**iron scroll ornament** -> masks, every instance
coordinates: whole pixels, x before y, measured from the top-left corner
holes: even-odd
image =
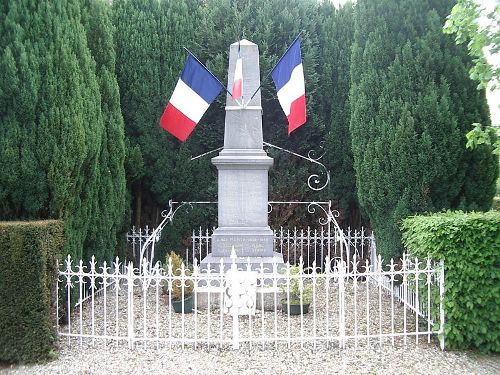
[[[319,225],[324,226],[336,221],[336,220],[340,215],[339,211],[331,209],[332,204],[331,200],[329,201],[268,201],[268,215],[273,211],[273,205],[279,204],[298,205],[307,205],[307,213],[315,214],[317,209],[324,214],[324,218],[323,216],[318,219]]]
[[[142,246],[140,254],[140,262],[139,269],[143,270],[143,272],[153,269],[153,264],[155,244],[159,241],[161,234],[163,229],[167,224],[172,222],[177,212],[180,208],[185,207],[189,210],[194,208],[193,204],[212,204],[216,202],[205,201],[193,202],[176,202],[172,200],[169,200],[169,209],[165,210],[161,212],[162,221],[154,230]],[[151,244],[151,254],[149,260],[150,261],[146,261],[145,254],[147,250]]]
[[[326,177],[326,181],[322,185],[321,183],[320,174],[311,174],[308,178],[307,182],[308,186],[311,190],[318,191],[322,190],[329,184],[330,180],[330,172],[323,163],[319,162],[325,154],[325,152],[318,156],[315,155],[316,151],[311,149],[306,156],[299,154],[294,152],[266,142],[263,142],[264,145],[268,147],[273,148],[280,150],[318,165],[323,169],[323,173]],[[191,158],[191,161],[204,157],[215,152],[219,151],[223,149],[223,147],[220,147],[204,153]]]
[[[318,165],[323,169],[323,173],[326,177],[326,181],[321,186],[321,180],[319,174],[311,174],[308,178],[307,182],[308,186],[311,190],[317,191],[321,191],[329,184],[330,180],[330,172],[323,163],[318,160],[321,160],[325,154],[325,152],[318,156],[315,156],[315,150],[310,150],[306,156],[299,154],[294,152],[266,142],[262,142],[265,146],[273,148],[280,150]]]

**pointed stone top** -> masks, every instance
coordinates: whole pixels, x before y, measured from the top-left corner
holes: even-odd
[[[243,39],[238,42],[236,42],[232,43],[232,46],[236,45],[237,47],[238,43],[241,45],[256,45],[255,43],[251,42],[246,39]]]

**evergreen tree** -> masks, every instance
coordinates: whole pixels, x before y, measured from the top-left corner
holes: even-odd
[[[466,151],[463,128],[472,112],[486,119],[484,92],[478,95],[467,75],[467,65],[471,62],[464,53],[439,32],[452,1],[445,2],[432,0],[399,2],[395,0],[358,1],[355,15],[355,35],[351,61],[350,124],[359,201],[368,213],[381,252],[387,258],[401,253],[400,233],[398,228],[401,219],[414,213],[452,208],[488,208],[491,204],[492,190],[496,174],[495,160],[480,149],[476,154]],[[471,182],[472,173],[481,174],[481,179]],[[484,166],[478,168],[479,159]],[[471,189],[467,188],[472,184],[476,185]]]
[[[96,73],[101,95],[101,109],[104,129],[98,163],[98,198],[96,204],[95,220],[90,228],[85,247],[87,251],[87,258],[95,252],[101,254],[106,259],[111,259],[121,248],[117,246],[117,235],[123,238],[129,222],[126,218],[126,208],[130,203],[127,198],[124,166],[125,150],[123,118],[121,114],[119,92],[115,70],[115,54],[113,40],[113,31],[110,6],[99,0],[83,0],[82,22],[85,28],[89,47],[96,64]],[[102,233],[108,233],[107,237]]]
[[[101,95],[96,74],[96,65],[88,48],[86,34],[82,24],[80,2],[76,0],[39,0],[3,1],[0,43],[2,53],[0,71],[3,76],[0,85],[0,162],[7,167],[0,170],[0,218],[8,220],[17,219],[59,218],[64,220],[66,241],[64,250],[78,260],[94,251],[84,252],[84,244],[95,243],[103,246],[95,249],[98,260],[110,257],[104,248],[108,243],[108,238],[116,235],[109,226],[91,236],[95,238],[90,242],[90,229],[104,222],[100,216],[103,210],[99,205],[100,185],[101,181],[99,164],[105,130],[101,108]]]
[[[190,152],[181,148],[181,143],[159,127],[159,119],[174,89],[187,56],[182,46],[190,47],[193,39],[194,25],[198,20],[196,15],[198,4],[193,1],[180,2],[151,0],[119,0],[113,2],[113,20],[115,27],[115,40],[117,59],[117,73],[122,111],[129,145],[129,172],[140,159],[144,166],[140,173],[134,172],[135,177],[127,176],[132,194],[135,215],[134,224],[138,226],[148,224],[155,227],[161,220],[160,212],[168,207],[169,200],[179,201],[186,200],[207,200],[207,193],[211,185],[204,182],[204,177],[211,171],[203,162],[193,162],[187,170],[186,165],[190,159]],[[166,228],[163,235],[171,240],[175,236],[175,243],[168,246],[179,245],[181,238],[189,235],[192,226],[179,227],[176,220],[175,226]]]
[[[320,105],[317,110],[323,115],[328,131],[325,137],[327,165],[331,173],[331,181],[329,185],[329,198],[337,203],[345,226],[359,227],[363,223],[357,200],[351,141],[349,129],[349,103],[351,47],[354,35],[354,4],[348,3],[338,10],[334,6],[331,2],[324,2],[320,8],[323,18],[321,32],[321,45],[318,72],[321,77],[319,95]]]
[[[118,72],[124,117],[131,144],[139,145],[145,161],[144,177],[134,184],[136,224],[140,224],[140,218],[154,224],[160,219],[157,207],[164,207],[169,199],[216,200],[216,172],[207,157],[189,163],[189,154],[198,155],[221,146],[223,142],[225,94],[220,95],[186,143],[185,158],[181,164],[176,156],[180,143],[157,127],[158,118],[175,85],[185,57],[181,45],[187,46],[225,83],[227,76],[228,45],[243,37],[259,44],[262,79],[276,63],[296,35],[301,31],[308,107],[308,123],[289,137],[286,133],[287,121],[279,105],[272,81],[268,79],[263,86],[264,140],[305,155],[312,149],[317,156],[321,154],[326,132],[330,134],[326,146],[328,156],[322,159],[332,173],[331,191],[325,190],[318,193],[308,189],[307,182],[310,175],[321,171],[318,166],[276,150],[268,150],[275,160],[270,175],[270,194],[272,200],[293,200],[332,199],[338,202],[343,212],[353,211],[353,224],[357,215],[349,134],[346,130],[348,121],[347,95],[349,88],[349,57],[353,30],[352,7],[337,13],[331,4],[319,4],[308,1],[289,2],[256,0],[251,2],[211,1],[200,3],[199,11],[195,11],[196,3],[173,5],[167,1],[147,2],[114,1],[118,61]],[[271,218],[272,225],[307,225],[313,218],[305,212],[298,216],[287,207],[282,213],[277,206]],[[191,189],[182,191],[175,186],[186,184],[179,179],[190,180]],[[194,179],[176,171],[186,172],[188,163],[194,169]],[[161,105],[154,106],[155,99],[145,105],[144,98],[155,98],[159,92]],[[160,65],[139,56],[146,54],[160,60]],[[152,48],[159,35],[163,35],[161,48]],[[190,214],[193,220],[187,227],[198,225],[196,215]],[[143,84],[135,88],[138,77]],[[134,26],[138,22],[144,26],[139,29]]]

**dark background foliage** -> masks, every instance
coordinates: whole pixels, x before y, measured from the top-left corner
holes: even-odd
[[[452,4],[452,0],[361,0],[337,10],[329,1],[294,0],[285,2],[278,0],[225,1],[116,0],[109,2],[98,0],[6,0],[0,8],[0,220],[55,218],[64,220],[66,237],[65,251],[80,259],[95,254],[99,261],[123,254],[123,233],[131,226],[157,225],[170,199],[177,201],[216,201],[216,172],[208,156],[191,162],[191,157],[223,146],[224,95],[218,97],[184,145],[158,127],[159,118],[176,84],[186,56],[183,46],[187,47],[223,81],[227,82],[228,46],[243,37],[259,45],[262,78],[301,31],[309,122],[288,137],[286,120],[269,79],[262,87],[264,141],[302,154],[327,152],[322,160],[331,172],[331,184],[320,193],[307,189],[307,177],[320,171],[317,166],[288,154],[270,149],[275,164],[270,173],[270,200],[331,200],[341,213],[341,226],[372,226],[384,257],[400,254],[402,248],[399,221],[410,214],[452,208],[488,210],[490,206],[499,165],[487,146],[467,152],[464,135],[472,122],[489,123],[484,91],[477,91],[467,72],[471,62],[464,47],[458,46],[440,30]],[[200,206],[189,212],[179,212],[173,225],[165,228],[163,251],[183,248],[192,228],[216,226],[216,206]],[[304,227],[318,223],[308,212],[276,207],[269,221],[274,228],[280,225]]]

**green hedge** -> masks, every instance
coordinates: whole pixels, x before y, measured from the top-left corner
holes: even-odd
[[[464,349],[473,347],[486,352],[500,352],[500,212],[494,211],[483,213],[464,213],[459,211],[434,214],[427,216],[416,216],[404,220],[402,226],[404,244],[413,256],[425,257],[429,254],[434,260],[445,260],[445,338],[447,347],[453,349]]]
[[[60,256],[63,244],[63,222],[53,220],[51,221],[21,222],[0,222],[0,356],[0,361],[15,362],[32,362],[47,359],[52,356],[56,337],[55,292],[57,272],[56,267],[56,258]]]

